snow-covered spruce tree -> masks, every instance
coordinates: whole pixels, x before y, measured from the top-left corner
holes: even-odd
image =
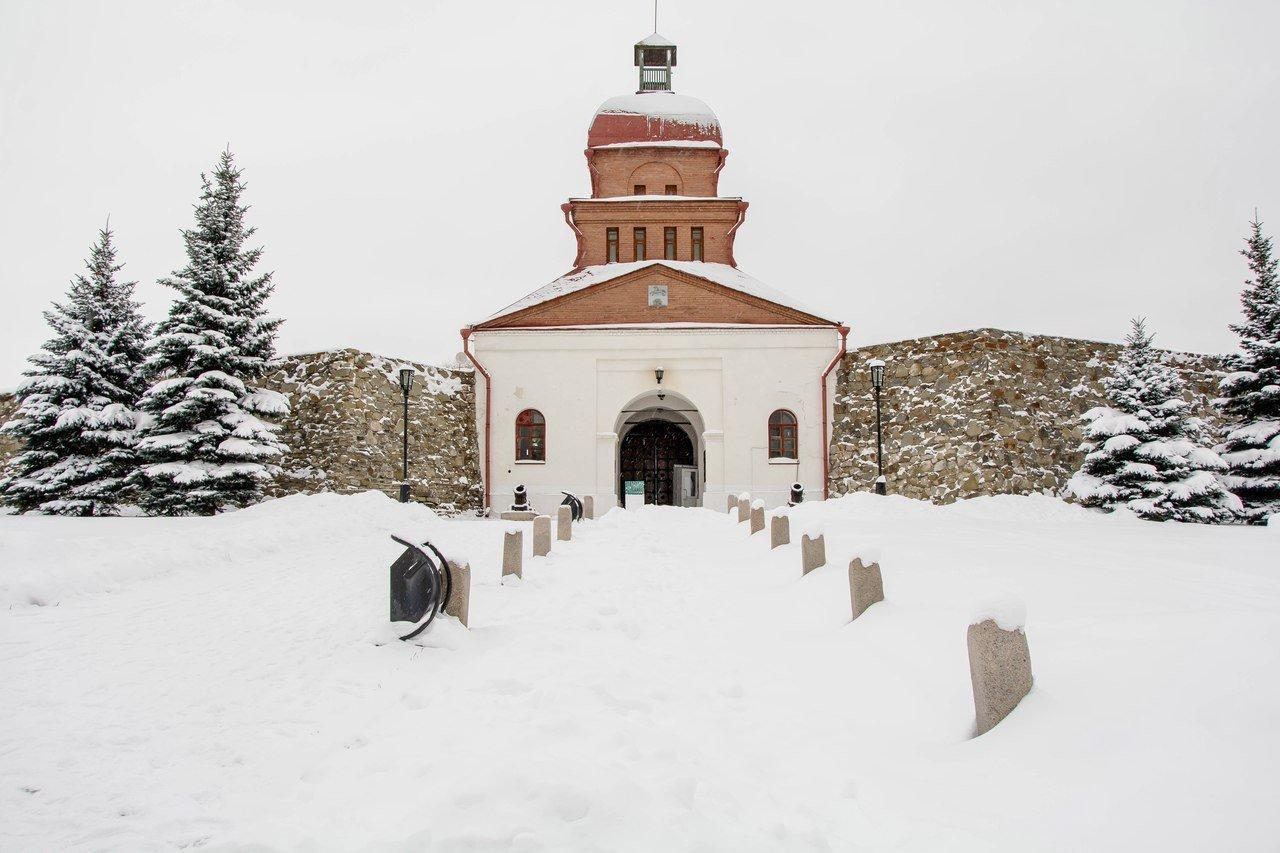
[[[1084,505],[1108,510],[1125,506],[1144,519],[1220,523],[1236,519],[1241,502],[1224,487],[1219,474],[1227,469],[1219,455],[1203,445],[1203,421],[1189,415],[1184,382],[1174,369],[1162,361],[1141,319],[1136,319],[1117,364],[1102,383],[1110,406],[1097,407],[1084,414],[1087,441],[1080,447],[1087,452],[1081,470],[1069,480],[1067,490]]]
[[[44,315],[55,334],[31,360],[32,366],[18,391],[19,409],[2,429],[25,442],[25,450],[13,459],[0,488],[4,502],[22,512],[70,515],[114,515],[128,499],[126,481],[133,467],[138,415],[134,408],[146,384],[141,368],[149,325],[145,323],[133,298],[135,283],[116,280],[123,264],[117,264],[110,226],[103,228],[86,264],[87,274],[74,277],[65,304],[55,303]]]
[[[287,449],[276,437],[279,427],[258,417],[287,415],[289,408],[285,396],[254,385],[272,365],[275,334],[281,320],[268,318],[263,305],[273,289],[270,273],[253,274],[263,250],[244,246],[255,230],[244,225],[247,208],[240,202],[244,186],[230,152],[225,151],[211,175],[202,175],[202,194],[195,208],[195,227],[183,232],[188,264],[160,282],[176,290],[178,295],[149,346],[148,370],[157,380],[143,396],[139,406],[149,418],[137,447],[143,463],[136,473],[144,509],[156,515],[207,515],[257,502],[262,499],[262,487],[278,470],[272,461]]]
[[[1263,235],[1261,223],[1254,217],[1244,254],[1252,274],[1242,294],[1244,322],[1230,327],[1239,337],[1242,354],[1228,360],[1230,372],[1221,382],[1221,406],[1230,419],[1224,443],[1217,448],[1229,467],[1225,480],[1228,487],[1243,500],[1247,520],[1262,524],[1268,515],[1280,513],[1280,281],[1277,276],[1277,259],[1273,257],[1271,240]]]

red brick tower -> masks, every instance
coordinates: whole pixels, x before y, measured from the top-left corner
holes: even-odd
[[[634,61],[639,70],[639,91],[609,99],[597,110],[588,132],[586,155],[591,177],[592,197],[571,200],[561,207],[578,240],[575,270],[599,264],[645,260],[704,261],[734,265],[733,238],[745,215],[747,203],[738,198],[722,198],[717,195],[718,177],[729,151],[723,147],[719,120],[703,101],[671,91],[672,68],[676,65],[676,46],[656,32],[634,45]]]

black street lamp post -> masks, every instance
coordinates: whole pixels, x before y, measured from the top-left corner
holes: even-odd
[[[885,362],[879,359],[873,359],[868,362],[874,394],[876,410],[877,462],[877,478],[875,482],[875,493],[882,495],[887,494],[887,485],[883,470],[883,449],[881,403],[881,390],[883,385]]]
[[[402,453],[402,479],[399,490],[399,499],[401,503],[409,502],[410,492],[408,466],[408,430],[409,408],[409,395],[412,388],[415,370],[411,367],[406,366],[399,369],[399,382],[403,395],[403,430]]]

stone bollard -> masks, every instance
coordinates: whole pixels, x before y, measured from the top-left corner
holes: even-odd
[[[449,560],[448,564],[452,582],[452,587],[450,596],[444,607],[444,612],[457,618],[464,626],[469,626],[469,597],[471,572],[469,563]]]
[[[590,495],[582,497],[583,510],[582,519],[594,519],[594,497]]]
[[[1010,713],[1030,690],[1033,684],[1028,645],[1024,629],[1025,609],[1020,602],[1012,599],[994,602],[976,613],[968,629],[967,640],[976,717],[975,737],[981,735],[993,728]]]
[[[771,517],[770,522],[770,546],[771,550],[790,543],[790,520],[788,515],[784,512],[779,512]]]
[[[802,534],[802,573],[806,574],[826,564],[825,541],[821,525],[813,525]]]
[[[504,534],[502,568],[502,576],[513,575],[522,579],[523,532],[518,529],[510,529]]]
[[[572,534],[572,508],[567,505],[561,505],[557,511],[557,529],[556,538],[560,541],[567,541],[571,540]]]
[[[737,520],[739,523],[748,521],[750,516],[750,509],[751,501],[749,493],[743,492],[738,496],[737,505]]]
[[[882,573],[878,561],[871,561],[869,557],[865,565],[861,557],[852,559],[849,565],[849,581],[852,609],[852,616],[855,620],[873,604],[884,600]]]
[[[737,509],[738,499],[732,495],[727,495],[727,512],[730,514],[734,513]]]
[[[533,556],[545,556],[549,554],[551,549],[551,520],[549,516],[539,515],[533,520]]]
[[[764,500],[757,500],[752,503],[750,511],[750,534],[753,535],[758,532],[763,530],[765,525],[764,518]]]

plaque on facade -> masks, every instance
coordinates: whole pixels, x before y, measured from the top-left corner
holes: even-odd
[[[665,308],[668,304],[668,285],[649,285],[648,290],[648,303],[649,307],[658,308]]]

